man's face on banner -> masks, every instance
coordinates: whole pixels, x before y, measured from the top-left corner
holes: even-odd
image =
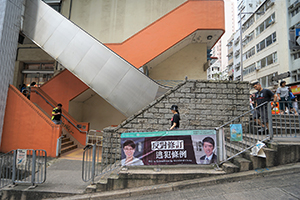
[[[126,156],[127,157],[133,157],[133,155],[135,151],[136,150],[129,145],[128,145],[123,148],[123,149]]]
[[[204,152],[205,152],[207,157],[211,155],[213,152],[214,147],[211,143],[207,142],[204,142],[203,145]]]

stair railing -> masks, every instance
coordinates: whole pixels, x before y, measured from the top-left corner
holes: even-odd
[[[67,117],[63,114],[61,115],[76,129],[81,133],[84,133],[86,135],[86,139],[87,139],[88,139],[88,131],[83,131],[77,126]],[[56,152],[56,156],[59,156],[61,153],[61,145],[63,136],[60,136],[57,140]],[[34,92],[38,95],[48,104],[53,108],[55,107],[52,103],[45,98],[41,93],[36,90],[32,90],[30,91]],[[87,140],[86,141],[87,144]]]
[[[219,152],[218,163],[221,164],[241,154],[250,149],[256,145],[257,141],[265,141],[273,139],[273,124],[272,115],[271,102],[266,102],[242,114],[228,122],[219,127],[215,128],[217,132],[218,148],[217,146]],[[260,121],[256,120],[260,117]]]
[[[89,132],[87,131],[83,131],[76,126],[72,121],[63,114],[61,114],[73,127],[74,125],[74,129],[75,127],[79,132],[87,134]],[[55,108],[55,106],[45,98],[42,94],[35,90],[32,92],[34,92],[39,95],[42,99],[44,99],[47,104],[48,104],[53,108]]]
[[[103,142],[103,137],[102,140],[92,145],[87,145],[83,153],[82,170],[82,180],[85,182],[91,181],[91,184],[94,184],[96,176],[99,179],[107,176],[115,170],[117,174],[117,171],[121,169],[121,164],[120,160],[121,154],[118,150],[117,148],[112,151],[111,149],[109,152],[107,148],[101,148],[103,147],[99,145],[104,143]],[[112,143],[107,143],[104,145],[108,145],[111,147]]]

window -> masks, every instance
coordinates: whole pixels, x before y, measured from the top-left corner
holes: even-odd
[[[251,65],[246,67],[243,72],[243,75],[246,75],[251,73],[255,71],[256,67],[255,69],[255,63],[251,64]]]
[[[275,21],[275,13],[274,13],[270,16],[256,28],[256,36],[257,36],[261,33],[266,29],[272,25]]]
[[[272,77],[277,75],[278,74],[276,71],[276,73],[268,75],[267,78],[268,83],[267,81],[267,88],[269,86],[273,86],[274,84],[272,80]]]
[[[243,24],[242,30],[243,34],[254,22],[254,16],[252,16]]]
[[[275,32],[269,36],[265,39],[261,41],[261,42],[256,45],[257,52],[261,51],[262,50],[266,47],[267,47],[273,43],[276,42],[276,32]]]
[[[293,17],[299,13],[300,11],[300,7],[295,8],[292,12],[291,10],[291,16]]]
[[[243,55],[243,60],[245,60],[249,58],[255,54],[255,47],[254,47],[249,50],[244,54]]]
[[[262,59],[257,62],[258,69],[263,68],[267,66],[277,62],[277,52],[273,52],[275,53],[271,54],[268,56]]]
[[[265,20],[266,28],[267,28],[272,25],[275,21],[275,13],[272,14],[272,15]]]
[[[295,60],[300,58],[300,52],[293,54],[293,59]]]
[[[257,13],[261,13],[265,12],[271,7],[272,7],[273,4],[274,6],[274,1],[276,0],[270,0],[266,1],[266,3],[263,3],[265,4],[261,6],[257,12]],[[260,18],[263,14],[256,14],[256,20]]]
[[[273,82],[272,79],[273,76],[277,76],[278,74],[278,72],[272,74],[270,74],[266,76],[259,78],[260,84],[261,82],[262,87],[269,87],[275,85],[273,84],[277,82]]]
[[[244,46],[249,43],[249,42],[253,40],[254,36],[254,31],[252,31],[252,32],[245,36],[244,40],[243,41],[243,46]]]

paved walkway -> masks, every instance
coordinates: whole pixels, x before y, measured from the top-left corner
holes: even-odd
[[[234,173],[198,179],[183,181],[151,186],[106,192],[90,194],[84,194],[85,190],[89,183],[83,182],[81,178],[82,176],[82,149],[76,149],[58,159],[54,159],[50,161],[50,165],[47,169],[47,177],[46,182],[33,189],[28,190],[28,185],[19,185],[13,188],[6,188],[7,190],[22,191],[30,191],[30,193],[38,193],[42,195],[48,193],[58,194],[53,199],[58,196],[64,196],[69,194],[76,195],[72,197],[65,197],[65,199],[99,199],[132,197],[140,197],[140,195],[159,193],[163,193],[180,190],[188,188],[195,188],[204,187],[221,183],[237,182],[242,180],[253,179],[259,177],[289,173],[300,173],[300,163],[274,167],[269,169],[255,170],[244,172]],[[275,192],[276,188],[271,188],[269,192]],[[300,192],[300,182],[297,186]],[[298,199],[300,199],[297,192],[295,193]],[[217,193],[216,192],[216,198],[221,194]],[[190,199],[188,197],[182,199]],[[228,193],[228,200],[230,195]],[[296,177],[300,180],[299,176]],[[196,190],[194,192],[195,195]]]
[[[236,173],[198,179],[183,181],[151,186],[105,192],[80,195],[71,196],[57,199],[70,200],[91,200],[95,199],[99,200],[104,199],[129,199],[133,200],[142,199],[146,200],[161,199],[218,199],[239,200],[243,199],[248,200],[259,199],[300,199],[300,163],[294,163],[275,167]]]
[[[214,185],[210,186],[198,187],[176,191],[168,192],[157,194],[145,195],[141,196],[141,195],[135,197],[133,196],[126,198],[118,198],[118,200],[159,200],[171,199],[174,200],[190,200],[194,199],[209,200],[251,200],[255,199],[260,200],[282,200],[287,199],[291,200],[295,199],[300,199],[300,172],[294,173],[290,173],[287,171],[279,175],[274,175],[263,177],[259,177],[249,180],[243,180],[241,181]]]
[[[65,155],[60,158],[49,161],[49,166],[47,168],[46,182],[42,184],[39,184],[36,188],[32,189],[28,189],[29,185],[20,184],[11,189],[15,190],[35,192],[53,193],[61,193],[84,194],[86,187],[90,184],[85,182],[81,179],[82,175],[82,152],[83,152],[82,148],[78,148]]]

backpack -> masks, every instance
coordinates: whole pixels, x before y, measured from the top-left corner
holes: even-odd
[[[290,93],[289,91],[289,95],[292,100],[296,98],[291,91]]]

